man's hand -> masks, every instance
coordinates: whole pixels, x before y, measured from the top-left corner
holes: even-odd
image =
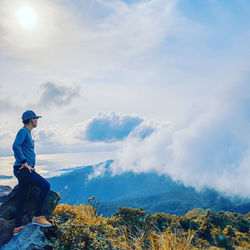
[[[31,174],[32,170],[35,171],[32,167],[27,164],[27,162],[23,164],[22,165],[20,169],[25,168],[27,168],[30,172]]]

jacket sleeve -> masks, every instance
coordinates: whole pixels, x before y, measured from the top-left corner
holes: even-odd
[[[24,131],[26,130],[20,129],[16,137],[12,147],[14,152],[19,159],[20,159],[22,163],[25,163],[26,161],[22,151],[22,147],[21,147],[27,135],[28,134]]]

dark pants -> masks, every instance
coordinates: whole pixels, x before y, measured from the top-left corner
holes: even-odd
[[[15,227],[20,227],[22,224],[22,219],[24,211],[24,207],[27,199],[28,190],[30,185],[40,188],[40,192],[38,198],[36,202],[36,207],[35,216],[41,216],[42,214],[42,210],[44,203],[46,197],[50,189],[50,185],[48,181],[47,181],[37,173],[36,172],[32,170],[30,174],[30,171],[26,168],[20,169],[19,170],[20,166],[14,166],[14,167],[13,171],[18,180],[18,197],[16,203],[16,210]]]

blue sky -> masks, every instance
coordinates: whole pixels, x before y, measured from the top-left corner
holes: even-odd
[[[72,1],[26,0],[1,0],[0,7],[0,156],[12,155],[11,146],[17,131],[22,126],[20,118],[25,109],[31,109],[43,117],[33,133],[37,153],[47,153],[93,151],[117,151],[117,160],[114,166],[114,172],[132,170],[138,172],[156,171],[160,174],[166,174],[189,185],[198,187],[209,186],[222,191],[250,196],[248,180],[250,175],[248,166],[250,162],[249,130],[250,112],[249,102],[250,22],[250,1],[206,0],[145,0],[135,1],[107,0]],[[28,5],[38,17],[32,28],[23,27],[18,18],[19,10]]]

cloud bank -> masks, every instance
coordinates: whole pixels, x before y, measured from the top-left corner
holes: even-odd
[[[200,115],[194,120],[187,120],[181,124],[173,124],[155,131],[149,136],[144,139],[136,137],[128,137],[121,146],[117,155],[117,160],[112,164],[113,173],[117,174],[128,171],[141,172],[154,172],[171,176],[175,180],[182,181],[184,184],[193,186],[199,189],[206,187],[210,187],[229,194],[236,194],[250,198],[250,136],[249,132],[250,118],[249,107],[250,99],[250,87],[249,78],[244,81],[224,88],[217,91],[217,94],[209,105],[207,111]]]

